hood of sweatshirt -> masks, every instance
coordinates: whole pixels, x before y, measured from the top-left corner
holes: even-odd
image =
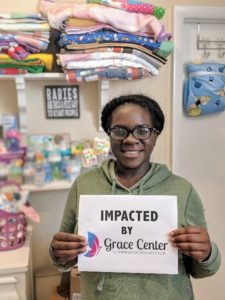
[[[112,159],[108,159],[110,160],[103,161],[101,165],[101,167],[105,181],[104,179],[101,184],[109,186],[107,187],[112,189],[111,190],[112,195],[113,194],[122,192],[122,190],[126,190],[130,193],[135,194],[146,194],[148,190],[156,187],[161,183],[166,180],[170,177],[172,173],[171,172],[167,167],[166,165],[162,164],[155,163],[151,163],[151,167],[150,169],[141,180],[131,187],[129,188],[124,187],[123,185],[119,183],[116,177],[115,171],[116,161]]]

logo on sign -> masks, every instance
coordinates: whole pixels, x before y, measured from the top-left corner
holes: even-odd
[[[98,255],[98,254],[100,250],[100,245],[98,237],[93,233],[92,232],[88,232],[88,246],[90,249],[83,255],[87,257],[92,257]]]

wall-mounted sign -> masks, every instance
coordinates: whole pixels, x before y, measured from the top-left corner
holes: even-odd
[[[45,86],[45,90],[46,110],[46,114],[47,118],[52,119],[62,119],[79,118],[80,116],[79,92],[79,86],[75,85],[71,86],[72,85],[60,86]]]

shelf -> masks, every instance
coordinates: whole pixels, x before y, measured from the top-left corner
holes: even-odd
[[[31,192],[41,192],[50,191],[65,190],[70,189],[71,185],[72,187],[72,182],[71,182],[64,180],[57,180],[59,181],[54,181],[50,183],[46,184],[42,186],[30,185],[26,184],[22,185],[22,189],[27,190],[29,190]]]
[[[6,79],[23,80],[33,80],[54,79],[61,79],[66,80],[65,74],[63,73],[52,73],[48,72],[50,73],[32,73],[21,75],[0,75],[0,79]]]
[[[14,80],[17,93],[17,102],[19,114],[19,120],[20,130],[21,134],[26,134],[28,125],[27,116],[27,112],[26,85],[26,81],[33,80],[37,81],[38,80],[62,80],[66,81],[66,77],[64,73],[52,73],[47,73],[32,74],[18,75],[0,75],[0,80]],[[100,121],[100,114],[103,106],[108,102],[109,98],[108,94],[109,94],[109,80],[98,81],[99,109],[99,130],[101,130]]]
[[[17,299],[30,300],[34,299],[33,294],[33,277],[32,258],[31,245],[32,225],[27,225],[26,239],[24,245],[19,248],[12,250],[1,251],[0,254],[0,299]]]

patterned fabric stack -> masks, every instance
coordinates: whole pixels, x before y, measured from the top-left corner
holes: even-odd
[[[39,73],[45,70],[51,70],[52,60],[53,62],[53,55],[41,53],[47,49],[49,42],[50,33],[47,19],[38,14],[4,13],[0,13],[0,74],[5,75],[33,73]]]
[[[158,21],[166,13],[163,8],[153,6],[146,0],[117,0],[113,1],[105,0],[40,0],[40,10],[43,15],[48,18],[50,27],[58,30],[57,43],[61,50],[58,56],[58,62],[62,67],[70,83],[86,81],[95,81],[105,79],[120,79],[131,80],[151,77],[159,74],[159,68],[166,63],[166,57],[172,52],[173,44],[169,41],[171,38],[171,34],[166,32],[164,26]]]

